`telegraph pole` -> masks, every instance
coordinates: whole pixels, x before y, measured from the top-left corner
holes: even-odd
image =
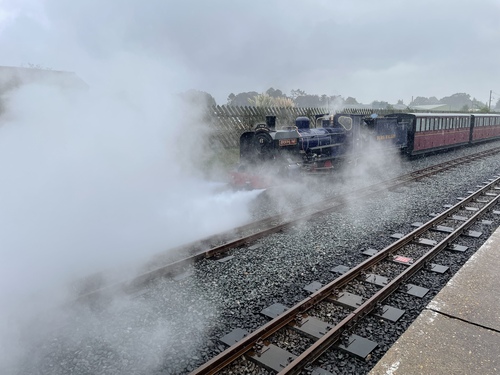
[[[489,101],[489,111],[491,111],[491,106],[492,94],[492,90],[490,90]]]

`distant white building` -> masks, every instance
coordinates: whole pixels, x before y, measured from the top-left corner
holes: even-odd
[[[16,88],[24,84],[35,83],[35,82],[48,84],[63,88],[78,89],[87,89],[88,85],[80,78],[75,73],[71,72],[59,71],[33,68],[15,67],[0,66],[0,96],[12,89]]]
[[[411,106],[410,109],[421,111],[438,111],[447,112],[451,111],[450,105],[446,104],[434,104],[432,105],[421,105]]]
[[[52,70],[33,68],[16,67],[0,66],[0,116],[4,111],[4,100],[3,96],[10,91],[26,84],[36,83],[45,84],[65,89],[88,89],[88,85],[73,72],[58,71]]]

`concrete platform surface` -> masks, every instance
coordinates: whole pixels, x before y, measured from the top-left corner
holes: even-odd
[[[500,374],[500,227],[453,278],[452,278],[443,290],[432,300],[424,311],[371,371],[370,375],[457,374]]]

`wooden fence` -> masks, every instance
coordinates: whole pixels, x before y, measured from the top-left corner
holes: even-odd
[[[239,138],[242,133],[253,129],[257,123],[265,122],[265,117],[268,115],[276,116],[276,126],[279,127],[287,125],[293,125],[297,117],[302,116],[309,117],[313,122],[315,116],[329,113],[328,108],[311,108],[297,107],[291,108],[236,106],[217,106],[210,107],[208,118],[210,124],[212,128],[211,137],[211,141],[225,148],[235,148],[239,147]],[[336,112],[364,114],[368,116],[375,112],[375,110],[369,109],[355,109],[349,108]],[[395,111],[376,110],[377,114],[382,114]]]

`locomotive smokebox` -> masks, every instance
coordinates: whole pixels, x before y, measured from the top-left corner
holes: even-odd
[[[267,116],[266,117],[266,124],[269,129],[274,131],[275,129],[276,131],[276,116],[273,116],[269,115]]]

